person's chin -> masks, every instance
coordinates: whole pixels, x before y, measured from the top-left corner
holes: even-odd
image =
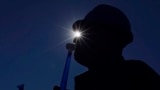
[[[86,55],[84,53],[76,52],[74,54],[74,59],[77,60],[81,60],[85,59]]]
[[[82,62],[88,58],[88,54],[87,53],[79,52],[75,52],[74,55],[74,59],[79,62],[81,61]]]

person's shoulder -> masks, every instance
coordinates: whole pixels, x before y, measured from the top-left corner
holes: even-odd
[[[141,67],[146,68],[144,67],[149,67],[149,65],[145,63],[145,62],[141,60],[136,60],[132,59],[130,60],[126,60],[124,64],[126,65],[124,66],[127,66],[134,67],[132,66],[137,67]]]
[[[125,60],[125,63],[128,64],[145,64],[145,62],[141,60],[131,59],[127,60]]]
[[[148,65],[148,64],[141,60],[126,60],[124,64],[125,68],[132,70],[133,72],[144,73],[156,74],[158,73],[154,71],[153,68]]]
[[[151,67],[146,63],[144,61],[140,60],[127,60],[126,62],[125,60],[125,64],[124,67],[125,65],[125,70],[130,73],[130,75],[135,77],[137,77],[133,79],[138,79],[138,81],[140,81],[146,84],[146,83],[150,83],[148,84],[153,88],[159,88],[159,89],[149,89],[152,90],[160,90],[159,84],[160,86],[160,77],[158,73]]]
[[[144,71],[149,71],[147,70],[152,71],[150,67],[149,68],[149,64],[148,66],[144,61],[140,60],[137,60],[134,59],[130,60],[125,60],[122,66],[125,71],[132,73],[142,73]]]

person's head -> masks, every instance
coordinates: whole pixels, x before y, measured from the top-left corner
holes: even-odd
[[[112,6],[106,5],[99,5],[96,7],[87,14],[84,19],[76,21],[73,25],[73,30],[80,30],[82,33],[82,37],[79,39],[75,39],[74,41],[76,45],[75,54],[75,59],[81,64],[88,67],[91,67],[97,63],[103,63],[103,61],[101,60],[96,60],[98,61],[94,60],[99,58],[97,57],[102,57],[107,56],[105,57],[113,56],[118,54],[121,55],[122,51],[123,48],[127,45],[133,41],[133,36],[131,30],[130,22],[129,21],[123,12],[116,8]]]

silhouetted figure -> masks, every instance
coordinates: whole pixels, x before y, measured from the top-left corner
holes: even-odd
[[[126,16],[125,16],[123,12],[116,8],[108,5],[98,5],[98,6],[88,13],[83,20],[79,20],[74,23],[73,25],[73,29],[75,30],[80,29],[83,33],[82,32],[83,36],[81,39],[75,39],[74,41],[76,45],[76,47],[74,55],[75,60],[82,65],[86,66],[89,70],[75,77],[75,90],[160,90],[160,78],[158,74],[144,62],[139,60],[129,60],[125,61],[122,55],[122,52],[125,47],[133,41],[133,35],[132,35],[130,23]]]

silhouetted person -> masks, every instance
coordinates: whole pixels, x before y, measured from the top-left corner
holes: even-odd
[[[125,16],[123,12],[116,8],[108,5],[98,5],[98,6],[88,13],[83,20],[79,20],[74,23],[73,25],[73,29],[75,30],[80,29],[83,33],[83,37],[79,39],[75,39],[74,41],[76,45],[76,47],[74,55],[75,60],[82,65],[83,65],[89,69],[85,72],[75,77],[75,90],[160,90],[160,78],[158,74],[151,68],[145,63],[139,60],[127,60],[126,62],[122,55],[122,52],[125,47],[133,41],[133,35],[132,35],[130,23],[126,16]]]

